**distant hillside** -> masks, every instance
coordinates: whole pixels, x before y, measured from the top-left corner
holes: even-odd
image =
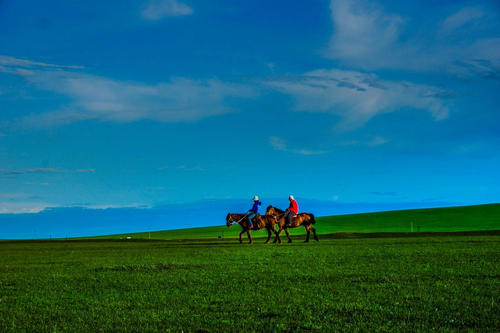
[[[193,228],[223,225],[225,217],[228,212],[242,212],[249,208],[249,199],[208,199],[203,201],[185,203],[161,205],[150,207],[111,207],[107,208],[71,207],[53,207],[45,209],[37,213],[0,214],[0,239],[22,239],[69,238],[131,233],[139,231],[170,230],[180,228]],[[432,201],[428,202],[370,203],[368,202],[344,203],[331,200],[327,201],[304,198],[299,198],[301,211],[312,212],[317,216],[322,216],[346,214],[357,214],[371,212],[380,212],[406,209],[451,207],[459,205],[458,203]],[[261,212],[271,203],[277,207],[287,207],[289,201],[285,198],[265,198]]]
[[[316,225],[319,234],[328,234],[340,232],[353,233],[392,232],[410,232],[412,223],[414,232],[446,232],[492,230],[500,230],[500,204],[490,204],[485,205],[407,210],[345,215],[318,217]],[[228,238],[236,238],[241,229],[237,224],[231,227],[219,226],[150,232],[115,235],[95,237],[116,239],[130,237],[134,239],[163,239],[167,240],[194,239],[215,239],[219,237]],[[252,232],[253,237],[263,237],[267,235],[265,231]],[[304,228],[292,229],[292,235],[304,234]]]

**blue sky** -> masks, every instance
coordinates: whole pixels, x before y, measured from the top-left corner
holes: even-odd
[[[299,198],[342,204],[381,204],[434,206],[438,203],[474,204],[500,201],[500,129],[500,5],[495,1],[344,1],[194,1],[168,0],[108,2],[98,1],[76,1],[24,2],[4,0],[0,2],[0,214],[34,213],[53,207],[121,208],[188,204],[208,200],[247,199],[258,193],[263,199],[287,197],[291,192]]]

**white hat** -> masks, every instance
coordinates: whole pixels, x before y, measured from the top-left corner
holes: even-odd
[[[259,199],[259,198],[257,195],[253,197],[253,201],[258,201]]]
[[[291,196],[290,194],[289,199],[294,200],[294,196],[292,194]]]

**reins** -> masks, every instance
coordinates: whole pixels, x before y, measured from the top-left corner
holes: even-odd
[[[248,216],[249,216],[249,214],[245,214],[241,219],[237,221],[233,220],[233,216],[232,215],[234,214],[230,214],[230,219],[232,220],[228,221],[232,223],[235,222],[238,224],[244,219]]]

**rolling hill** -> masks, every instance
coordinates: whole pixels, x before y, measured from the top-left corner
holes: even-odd
[[[411,227],[413,223],[413,232],[450,232],[496,230],[500,230],[500,204],[488,204],[484,205],[423,209],[418,209],[333,216],[317,217],[317,222],[315,226],[319,235],[338,233],[368,233],[391,232],[412,232]],[[91,238],[121,239],[129,237],[133,239],[159,239],[168,240],[235,238],[242,229],[237,225],[233,225],[229,228],[224,225],[218,226],[147,232],[101,236]],[[252,232],[253,237],[265,237],[266,232],[261,230]],[[291,230],[292,235],[305,234],[303,227]]]

